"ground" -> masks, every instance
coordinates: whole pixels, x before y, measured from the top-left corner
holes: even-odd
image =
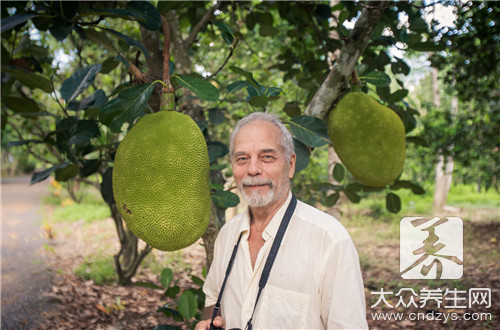
[[[47,193],[47,182],[28,188],[29,177],[7,180],[2,180],[2,237],[1,242],[2,252],[1,303],[2,329],[25,329],[34,327],[42,319],[37,311],[42,310],[50,310],[51,304],[44,299],[43,294],[49,290],[52,284],[52,272],[47,267],[46,258],[42,246],[50,241],[42,234],[42,217],[40,213],[41,196]]]

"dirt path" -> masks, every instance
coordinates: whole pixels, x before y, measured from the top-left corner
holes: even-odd
[[[48,182],[42,182],[29,187],[29,178],[6,179],[2,180],[1,188],[2,202],[2,229],[1,252],[1,329],[27,329],[36,328],[40,318],[40,311],[51,307],[44,297],[44,293],[51,289],[52,277],[46,265],[44,254],[44,245],[49,241],[44,237],[42,229],[41,197],[48,193]]]

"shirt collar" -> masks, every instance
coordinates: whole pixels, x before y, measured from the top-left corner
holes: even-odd
[[[264,230],[263,235],[264,240],[268,240],[275,237],[279,227],[281,223],[281,221],[292,198],[292,193],[290,191],[286,200],[284,204],[280,207]],[[248,238],[250,227],[250,210],[248,206],[243,215],[244,219],[240,228],[239,233],[247,231],[244,235],[245,238]]]

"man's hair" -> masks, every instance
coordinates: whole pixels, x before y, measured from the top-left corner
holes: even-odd
[[[290,160],[293,153],[294,155],[294,145],[293,138],[291,134],[286,128],[277,115],[261,112],[253,112],[240,120],[236,125],[231,136],[230,143],[230,156],[231,160],[233,159],[234,143],[235,137],[240,129],[247,124],[255,121],[259,120],[271,123],[275,125],[279,129],[281,134],[281,138],[280,143],[284,151],[285,157],[288,164]]]

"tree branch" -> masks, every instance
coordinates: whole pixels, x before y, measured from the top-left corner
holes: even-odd
[[[337,61],[321,86],[305,110],[306,115],[324,118],[327,114],[329,110],[345,88],[347,84],[347,78],[352,75],[355,66],[359,58],[365,49],[378,21],[380,20],[384,9],[389,1],[373,2],[372,8],[364,8],[354,27],[350,34],[349,38],[342,49]]]
[[[189,35],[185,41],[186,48],[190,48],[196,39],[196,37],[199,32],[211,18],[214,12],[220,7],[222,2],[218,1],[214,6],[209,9],[195,26],[194,26]]]
[[[163,81],[167,86],[161,92],[167,93],[171,93],[175,91],[171,83],[170,66],[170,56],[171,58],[170,49],[171,37],[170,32],[170,28],[166,19],[162,15],[162,26],[164,37],[163,60]]]
[[[228,55],[225,60],[222,64],[209,78],[214,78],[224,67],[232,56],[236,47],[238,46],[239,40],[238,38],[234,38],[233,44],[231,45],[229,54]]]

